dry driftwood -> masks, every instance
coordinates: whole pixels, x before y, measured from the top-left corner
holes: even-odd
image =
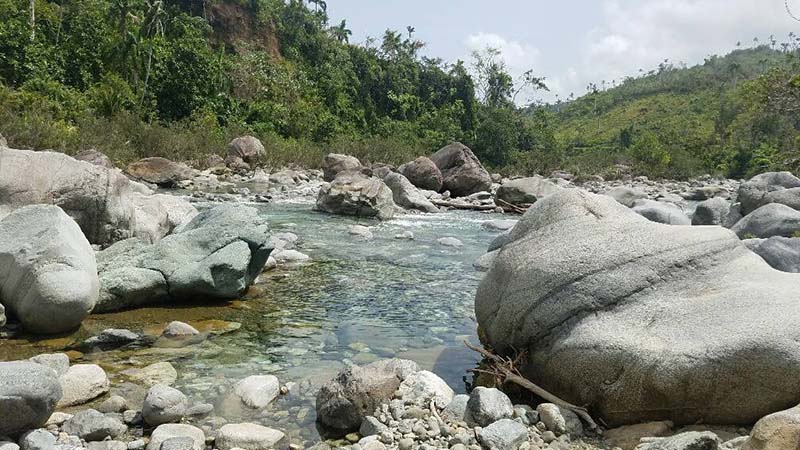
[[[437,206],[441,206],[455,209],[484,211],[493,210],[497,207],[493,205],[479,205],[465,204],[445,201],[439,200],[432,200],[432,203]]]
[[[521,354],[514,360],[507,358],[503,358],[482,348],[471,345],[466,339],[464,343],[470,349],[479,353],[492,363],[492,370],[473,369],[473,372],[486,373],[494,376],[501,382],[510,382],[518,385],[526,389],[547,401],[574,412],[577,415],[586,423],[591,430],[599,434],[602,432],[597,424],[592,418],[586,408],[577,406],[563,400],[523,377],[515,367],[515,363],[519,362],[522,356]]]
[[[504,210],[509,210],[516,213],[524,214],[531,205],[525,205],[521,206],[510,203],[505,201],[501,199],[496,199],[496,200]]]

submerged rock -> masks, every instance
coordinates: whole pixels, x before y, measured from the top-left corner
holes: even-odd
[[[650,222],[607,197],[567,189],[535,204],[521,219],[478,288],[475,306],[483,340],[499,353],[527,350],[530,362],[520,369],[530,379],[539,380],[543,388],[575,404],[588,404],[611,426],[651,420],[671,420],[679,425],[693,422],[748,424],[769,412],[798,403],[800,388],[800,291],[796,290],[797,276],[776,271],[747,249],[732,232],[720,227],[674,227]]]
[[[362,217],[376,217],[382,220],[392,219],[396,207],[391,189],[380,179],[368,176],[360,172],[349,171],[338,174],[333,182],[323,186],[320,190],[316,202],[316,206],[318,210],[334,214]]]
[[[62,394],[60,385],[55,371],[45,366],[31,362],[23,361],[16,362],[0,362],[0,419],[0,436],[12,435],[44,425],[53,412]]]
[[[268,244],[268,226],[255,208],[237,204],[225,204],[203,212],[169,236],[152,245],[133,239],[120,242],[97,254],[102,291],[95,312],[106,312],[139,306],[144,304],[203,299],[233,299],[241,296],[262,270],[272,249]]]
[[[437,151],[430,158],[441,171],[443,179],[442,189],[450,191],[454,197],[466,196],[478,192],[487,191],[491,188],[492,182],[491,177],[474,154],[471,149],[461,143],[455,142]]]
[[[28,331],[48,334],[64,332],[76,328],[95,306],[99,293],[99,283],[94,251],[76,223],[57,206],[33,205],[18,209],[0,221],[0,300],[17,318]]]

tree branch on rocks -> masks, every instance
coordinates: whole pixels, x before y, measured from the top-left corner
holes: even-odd
[[[501,199],[495,199],[504,210],[509,210],[516,213],[524,214],[531,205],[527,205],[523,207],[508,202]]]
[[[482,211],[493,210],[497,207],[493,205],[479,205],[460,203],[451,202],[438,200],[432,200],[432,203],[437,206],[441,206],[455,209],[468,210],[473,210]]]
[[[600,435],[601,431],[597,424],[592,418],[586,408],[574,405],[554,395],[522,376],[516,366],[523,359],[524,353],[519,353],[515,359],[508,358],[504,358],[480,347],[474,346],[465,340],[464,343],[468,348],[478,353],[491,362],[491,370],[476,369],[472,369],[473,372],[493,375],[500,383],[509,382],[516,384],[528,390],[547,401],[569,410],[578,415],[588,426],[593,431]]]

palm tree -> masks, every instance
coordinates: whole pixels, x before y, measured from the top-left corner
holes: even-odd
[[[340,24],[329,29],[329,32],[332,38],[342,43],[349,43],[349,38],[352,34],[352,31],[348,29],[346,24],[346,20],[342,20]]]
[[[143,84],[142,93],[140,101],[140,106],[144,101],[150,76],[154,43],[155,38],[159,36],[164,37],[164,21],[167,15],[164,9],[162,0],[148,0],[148,10],[145,16],[145,20],[140,30],[140,41],[149,40],[149,45],[147,63],[145,71],[145,79]]]

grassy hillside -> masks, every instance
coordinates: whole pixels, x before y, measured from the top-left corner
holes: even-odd
[[[593,89],[590,93],[571,102],[555,107],[555,137],[566,164],[579,171],[592,171],[619,163],[633,166],[637,172],[660,176],[685,176],[701,173],[716,173],[733,176],[745,176],[759,171],[782,168],[797,168],[798,118],[794,109],[784,102],[794,104],[799,100],[796,75],[798,66],[794,50],[779,51],[764,46],[754,49],[738,50],[722,57],[710,57],[703,64],[688,68],[663,63],[657,70],[624,80],[619,86],[604,90]]]

